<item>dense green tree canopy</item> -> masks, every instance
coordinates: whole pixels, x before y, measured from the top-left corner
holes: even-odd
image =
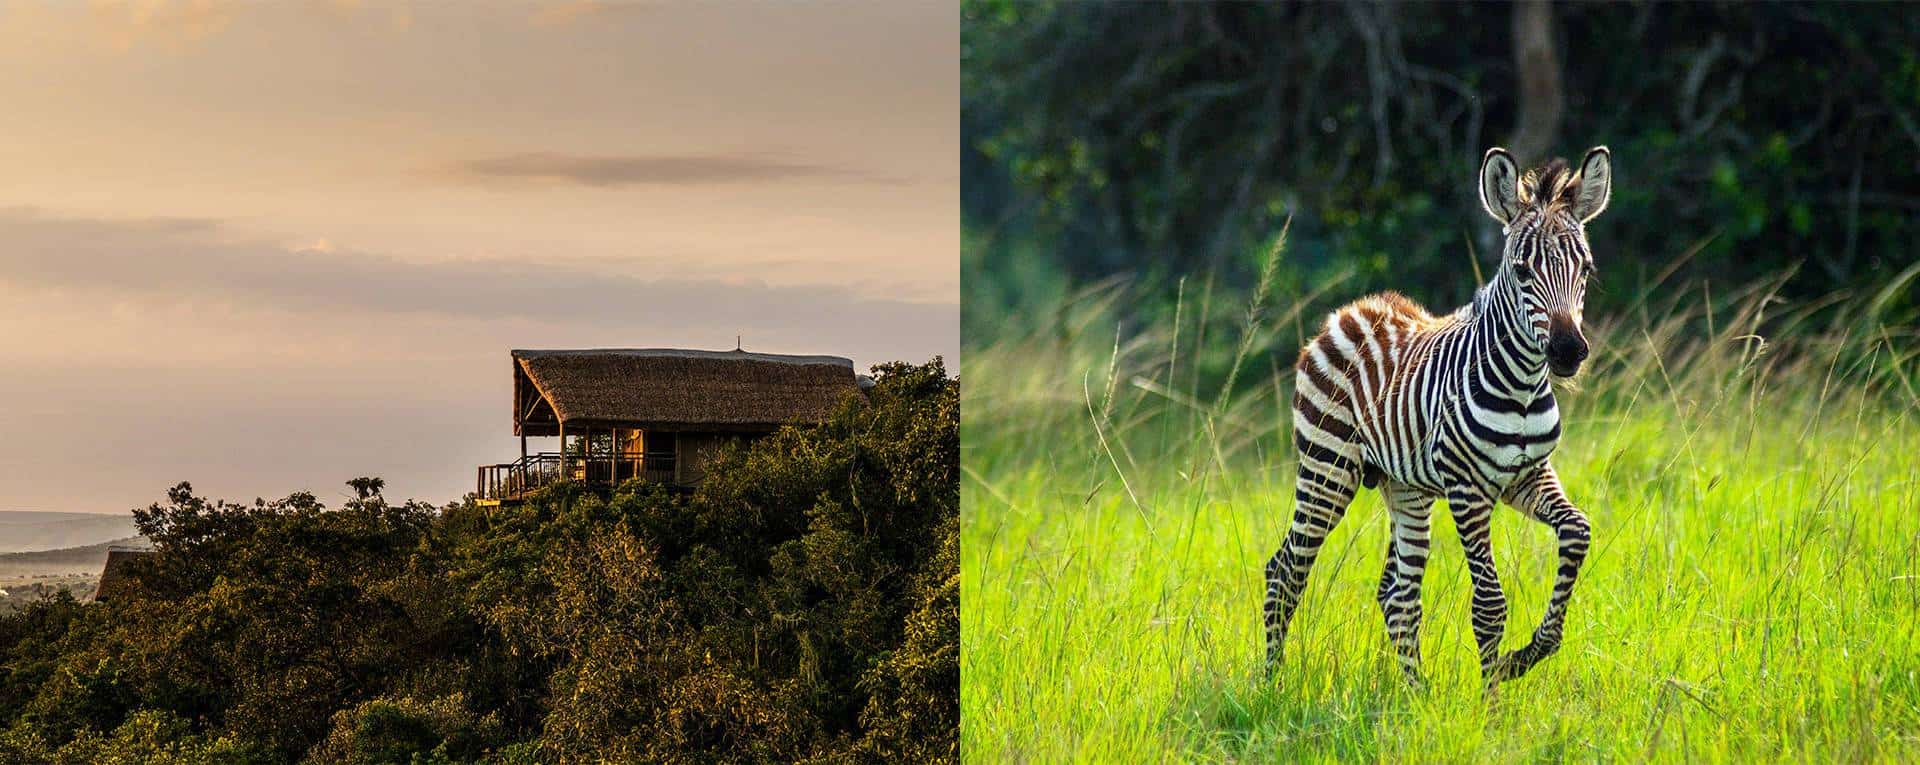
[[[1605,285],[1591,298],[1601,310],[1630,301],[1636,288],[1677,263],[1672,283],[1744,284],[1766,274],[1798,268],[1782,294],[1807,299],[1840,290],[1876,290],[1920,259],[1920,24],[1906,4],[1713,3],[1553,4],[1532,28],[1518,22],[1513,6],[1477,4],[1260,4],[1036,3],[972,0],[963,9],[963,196],[969,301],[1036,272],[1035,260],[1081,284],[1107,279],[1207,274],[1228,285],[1254,282],[1262,247],[1294,216],[1280,279],[1303,286],[1351,269],[1359,277],[1349,290],[1399,288],[1445,308],[1459,303],[1472,288],[1469,242],[1486,263],[1497,232],[1478,204],[1472,178],[1489,146],[1537,143],[1529,164],[1609,144],[1616,172],[1613,205],[1590,229]],[[991,305],[968,302],[968,336],[994,318]],[[1920,309],[1915,289],[1896,295],[1888,311]],[[1515,55],[1522,42],[1552,54],[1544,59]],[[1526,90],[1542,84],[1557,102]]]
[[[137,518],[157,553],[135,562],[128,593],[98,605],[50,598],[0,620],[0,763],[283,762],[395,763],[953,761],[958,752],[958,387],[938,360],[923,366],[882,364],[866,397],[851,397],[824,426],[785,430],[730,454],[690,496],[634,481],[607,499],[561,484],[523,505],[495,508],[387,504],[378,479],[355,479],[357,498],[332,511],[307,494],[247,505],[208,501],[183,483]]]

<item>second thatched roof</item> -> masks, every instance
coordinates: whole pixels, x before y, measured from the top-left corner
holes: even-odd
[[[97,603],[124,596],[133,585],[127,572],[127,566],[133,561],[154,553],[151,549],[115,546],[109,549],[96,590],[92,598]]]
[[[843,357],[778,355],[732,351],[705,351],[674,349],[598,349],[594,350],[513,350],[517,387],[530,386],[538,397],[530,411],[515,411],[517,431],[537,435],[557,426],[555,419],[571,427],[627,427],[666,430],[770,430],[788,423],[819,423],[858,385],[852,362]]]

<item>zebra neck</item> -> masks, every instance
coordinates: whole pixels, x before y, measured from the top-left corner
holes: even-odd
[[[1490,391],[1509,399],[1529,401],[1542,389],[1546,374],[1544,349],[1539,347],[1527,320],[1523,300],[1518,288],[1497,276],[1494,281],[1481,290],[1475,300],[1475,334],[1479,341],[1475,343],[1473,365]]]

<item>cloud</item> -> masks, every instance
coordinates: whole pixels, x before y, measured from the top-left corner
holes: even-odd
[[[200,43],[224,31],[233,23],[235,13],[242,5],[225,0],[140,0],[136,2],[116,4],[93,4],[89,14],[98,36],[114,48],[124,51],[138,47],[145,41],[156,40],[175,47]]]
[[[906,179],[876,175],[852,168],[782,159],[759,154],[720,154],[600,156],[534,152],[470,159],[453,164],[454,175],[471,180],[526,180],[565,183],[597,187],[641,185],[698,185],[816,179],[861,183],[904,184]]]
[[[218,221],[196,219],[106,220],[50,217],[25,208],[0,209],[0,284],[29,290],[106,291],[115,296],[171,304],[260,306],[293,312],[411,315],[478,322],[511,319],[577,325],[578,335],[615,333],[630,327],[637,343],[660,337],[745,332],[750,336],[818,337],[821,348],[837,344],[925,349],[914,355],[951,354],[957,347],[958,306],[952,303],[918,302],[864,294],[847,285],[793,286],[750,281],[649,277],[641,261],[618,261],[611,268],[586,261],[535,262],[459,259],[423,263],[337,247],[293,247],[228,238]]]
[[[592,18],[608,16],[617,13],[628,13],[652,10],[652,4],[629,0],[625,2],[608,2],[604,0],[559,0],[538,4],[529,19],[536,26],[545,27],[566,26]]]
[[[507,418],[507,348],[653,346],[728,348],[739,333],[750,351],[844,354],[861,367],[889,360],[923,361],[938,353],[956,363],[959,308],[951,302],[913,302],[841,285],[797,286],[705,278],[652,278],[646,259],[526,261],[454,260],[422,262],[357,251],[337,240],[297,239],[288,244],[252,240],[211,219],[114,220],[54,216],[26,208],[0,208],[0,337],[9,338],[10,374],[0,375],[0,427],[37,438],[0,440],[0,469],[51,478],[10,488],[0,504],[111,511],[143,503],[181,478],[223,496],[277,496],[298,488],[337,493],[343,477],[378,474],[390,478],[391,495],[446,500],[470,488],[474,467],[516,453]],[[117,455],[112,475],[76,472],[90,450]]]

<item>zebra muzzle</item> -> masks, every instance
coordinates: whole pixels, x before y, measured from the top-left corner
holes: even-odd
[[[1548,342],[1546,348],[1546,356],[1551,372],[1557,376],[1566,377],[1575,374],[1589,353],[1589,347],[1582,334],[1569,315],[1563,312],[1555,312],[1550,317]]]

